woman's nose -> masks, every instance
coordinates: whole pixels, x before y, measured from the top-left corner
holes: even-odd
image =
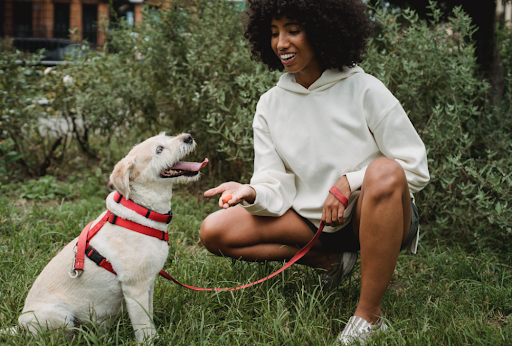
[[[289,44],[289,40],[287,39],[286,35],[282,34],[279,34],[277,46],[277,49],[283,49],[288,48]]]

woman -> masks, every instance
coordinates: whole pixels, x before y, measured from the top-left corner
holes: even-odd
[[[363,4],[358,0],[249,0],[245,37],[251,42],[253,58],[263,62],[271,69],[287,70],[275,87],[260,97],[253,123],[255,157],[253,178],[248,186],[229,181],[205,192],[205,197],[220,194],[219,205],[223,209],[207,217],[202,224],[200,237],[207,249],[215,254],[251,261],[287,260],[309,241],[322,220],[326,226],[322,235],[300,263],[325,271],[324,283],[333,285],[353,268],[359,249],[361,258],[361,291],[357,309],[338,338],[338,343],[347,344],[357,339],[364,342],[370,334],[388,328],[381,318],[381,302],[392,276],[400,250],[406,248],[415,253],[418,239],[418,221],[412,193],[421,190],[429,180],[425,147],[398,101],[380,81],[364,72],[356,63],[361,62],[370,28]],[[229,194],[233,195],[229,201],[222,201]]]

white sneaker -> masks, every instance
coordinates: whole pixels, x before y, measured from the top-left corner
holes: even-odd
[[[335,344],[337,346],[347,345],[351,345],[359,341],[361,345],[364,345],[369,339],[371,335],[378,333],[385,332],[388,328],[388,327],[381,317],[375,325],[373,325],[362,318],[358,316],[352,316],[349,320],[341,334],[338,337]]]

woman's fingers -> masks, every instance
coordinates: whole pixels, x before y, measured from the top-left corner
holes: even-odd
[[[341,203],[340,203],[338,207],[338,220],[340,220],[340,225],[343,222],[345,206]]]
[[[208,190],[204,192],[205,197],[210,197],[220,193],[224,193],[226,191],[233,193],[236,191],[241,184],[240,184],[236,182],[225,182],[214,188]]]
[[[226,209],[230,207],[240,203],[244,200],[251,204],[253,203],[256,197],[256,193],[254,189],[247,185],[245,185],[235,182],[227,182],[218,186],[218,187],[207,190],[204,194],[206,197],[210,197],[220,193],[221,195],[219,199],[219,207]]]
[[[338,208],[335,206],[334,206],[330,209],[331,221],[331,226],[336,226],[340,224],[342,224],[341,223],[338,217]]]
[[[215,195],[223,192],[224,190],[223,185],[225,184],[222,184],[214,188],[208,190],[204,192],[204,196],[209,197],[211,197]]]
[[[333,196],[329,195],[326,200],[323,210],[322,215],[322,221],[328,226],[337,226],[343,224],[343,214],[345,209],[344,205],[340,202]]]
[[[236,182],[226,182],[214,188],[208,190],[204,192],[204,196],[209,197],[219,194],[222,194],[219,198],[219,207],[226,209],[233,205],[237,204],[244,196],[239,195],[244,192],[240,190],[241,184]]]

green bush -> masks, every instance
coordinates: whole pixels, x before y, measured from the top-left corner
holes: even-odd
[[[363,68],[383,81],[401,102],[427,147],[431,182],[417,196],[421,217],[427,228],[437,237],[453,233],[452,237],[463,237],[476,245],[492,238],[499,245],[509,241],[512,210],[510,208],[511,166],[511,137],[509,129],[511,124],[506,105],[491,106],[487,99],[489,86],[487,82],[478,78],[475,50],[471,36],[475,30],[470,18],[457,7],[447,23],[440,23],[441,11],[431,3],[431,21],[420,20],[414,11],[406,10],[397,15],[374,8],[375,18],[379,24],[379,33],[370,41],[368,55]]]
[[[50,175],[46,175],[38,180],[29,180],[22,186],[23,192],[19,197],[31,200],[39,200],[54,199],[60,197],[73,197],[74,193],[71,185],[67,184],[59,183],[55,177]]]
[[[252,170],[252,117],[258,97],[277,81],[278,75],[269,72],[262,66],[251,61],[247,41],[243,38],[240,14],[229,2],[197,1],[194,7],[188,7],[184,1],[175,1],[174,7],[156,12],[144,11],[144,24],[131,28],[122,21],[118,28],[110,32],[109,43],[105,53],[87,55],[81,61],[80,67],[74,69],[77,81],[83,85],[76,92],[76,107],[92,131],[101,131],[107,136],[130,133],[133,140],[137,141],[164,130],[171,134],[190,132],[198,143],[197,156],[210,158],[209,170],[213,169],[216,175],[223,174],[228,178],[239,178]]]
[[[45,173],[45,163],[52,157],[48,150],[52,146],[51,142],[55,140],[52,134],[45,132],[39,121],[48,117],[45,107],[38,102],[45,95],[41,89],[41,72],[37,66],[41,58],[38,54],[27,56],[17,51],[1,50],[0,55],[0,139],[2,145],[1,156],[0,160],[3,161],[2,174],[9,174],[14,168],[9,167],[16,166],[32,174]]]
[[[10,169],[10,165],[21,159],[23,156],[23,154],[16,152],[14,147],[14,143],[11,141],[0,142],[0,157],[2,158],[0,162],[0,175],[7,175],[11,173]]]
[[[171,134],[190,132],[198,143],[197,156],[209,156],[211,163],[208,168],[214,174],[226,174],[232,178],[239,178],[242,171],[247,175],[251,170],[252,152],[252,128],[245,125],[251,122],[255,105],[260,95],[277,81],[278,75],[269,72],[262,66],[251,61],[247,41],[243,38],[240,14],[228,1],[213,2],[201,0],[192,7],[186,6],[187,2],[178,0],[173,6],[157,12],[145,10],[143,24],[131,28],[122,20],[117,27],[109,32],[108,44],[102,52],[88,52],[84,44],[82,54],[76,55],[70,64],[57,66],[50,71],[32,66],[19,66],[16,55],[0,52],[2,59],[11,62],[0,67],[11,78],[17,78],[12,70],[18,69],[21,75],[31,73],[35,78],[22,80],[19,84],[29,86],[25,93],[31,97],[48,100],[48,105],[31,104],[30,112],[19,103],[4,106],[3,112],[16,112],[16,122],[4,123],[4,128],[17,130],[26,127],[21,131],[10,131],[4,136],[27,146],[17,145],[16,151],[23,154],[22,161],[30,175],[45,175],[51,161],[57,164],[64,161],[63,157],[71,142],[76,142],[89,157],[97,156],[99,150],[108,146],[113,138],[124,138],[126,148],[163,130]],[[122,156],[122,152],[109,157],[111,164]],[[1,83],[6,95],[11,86],[7,83]],[[50,135],[44,141],[35,135]],[[45,127],[45,131],[34,131],[41,126]]]
[[[259,96],[276,84],[279,75],[252,61],[248,45],[242,34],[242,17],[229,2],[199,0],[190,8],[185,0],[177,0],[168,8],[154,12],[146,8],[142,25],[130,27],[122,21],[110,33],[105,51],[87,52],[74,58],[73,63],[56,67],[46,73],[34,63],[16,64],[17,53],[0,52],[2,140],[11,146],[2,155],[4,173],[22,168],[32,174],[45,174],[51,164],[62,162],[67,147],[75,142],[88,156],[101,158],[103,167],[109,167],[125,154],[127,148],[147,137],[163,131],[173,134],[185,131],[192,133],[198,144],[197,157],[210,157],[209,174],[219,180],[232,179],[248,181],[252,170],[252,119]],[[463,237],[472,244],[510,242],[511,188],[511,114],[512,94],[509,87],[501,105],[488,102],[489,84],[478,78],[472,35],[475,29],[469,17],[457,7],[447,23],[442,23],[440,9],[431,4],[431,21],[420,20],[413,11],[405,10],[401,13],[389,13],[379,8],[370,8],[376,27],[363,68],[383,81],[402,103],[427,147],[431,182],[417,197],[422,221],[428,230],[427,235]],[[61,127],[41,125],[41,120],[59,119]],[[46,106],[32,100],[48,99]]]

